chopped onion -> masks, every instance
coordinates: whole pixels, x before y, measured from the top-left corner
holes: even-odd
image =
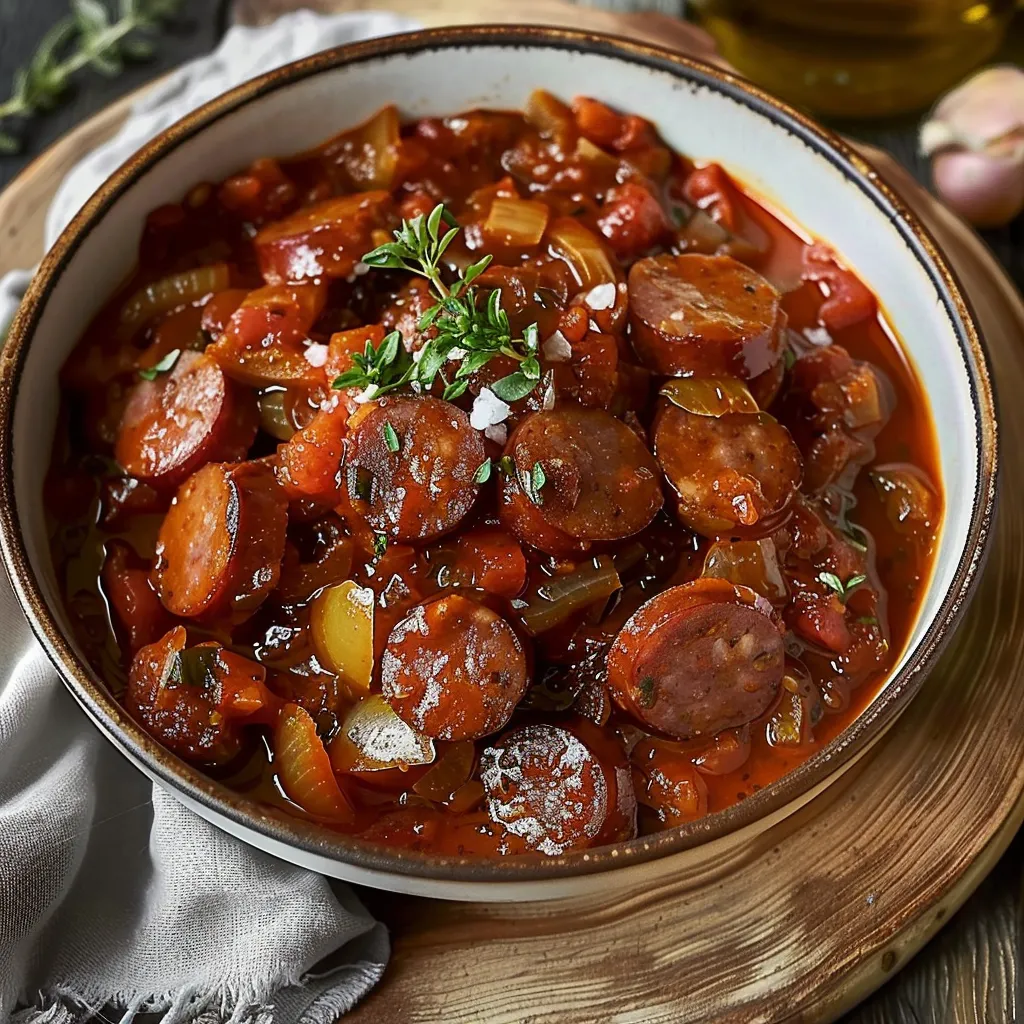
[[[659,393],[677,406],[692,414],[717,418],[730,413],[752,414],[759,412],[759,407],[745,384],[736,378],[678,378],[668,381]]]
[[[296,432],[296,427],[292,421],[290,413],[290,399],[287,391],[280,389],[263,392],[258,399],[260,418],[260,428],[271,436],[281,441],[288,441]]]
[[[575,154],[580,161],[591,165],[597,168],[604,168],[611,171],[616,171],[619,163],[618,159],[605,151],[585,137],[581,136],[577,142]]]
[[[785,602],[788,597],[788,589],[780,569],[775,544],[769,537],[758,540],[718,541],[711,546],[706,557],[703,572],[705,577],[726,579],[734,584],[747,587],[769,600],[775,602]]]
[[[430,800],[440,803],[449,801],[455,793],[469,778],[475,759],[475,746],[472,741],[466,740],[453,743],[448,747],[437,761],[413,787],[414,792]]]
[[[573,218],[563,217],[555,220],[548,229],[548,238],[552,251],[572,267],[582,289],[588,291],[599,285],[616,282],[616,274],[606,252],[597,236]]]
[[[546,228],[550,213],[549,208],[540,201],[498,197],[493,200],[488,217],[483,226],[483,233],[491,243],[528,247],[536,246],[540,241]]]
[[[546,90],[536,89],[530,95],[524,108],[524,120],[542,135],[554,139],[562,144],[575,129],[575,122],[571,109]]]
[[[369,691],[374,663],[373,637],[374,611],[374,592],[370,589],[361,587],[351,579],[324,589],[313,601],[310,612],[310,624],[314,647],[319,661],[329,670],[335,673],[356,694],[363,694]]]
[[[331,742],[329,751],[332,767],[339,772],[370,772],[428,764],[435,760],[433,740],[415,731],[400,718],[380,694],[372,694],[365,697],[348,712],[337,735]]]
[[[539,585],[527,591],[525,597],[526,605],[519,613],[525,628],[532,636],[536,636],[560,624],[576,613],[600,601],[605,600],[622,586],[611,556],[601,555],[592,560],[579,565],[569,573],[544,579]]]
[[[122,337],[129,337],[154,318],[185,304],[197,301],[208,295],[226,290],[230,283],[228,266],[224,262],[185,271],[162,278],[134,292],[121,309],[118,330]]]
[[[504,423],[491,425],[485,428],[483,432],[488,439],[503,447],[506,443],[508,434],[507,426]]]

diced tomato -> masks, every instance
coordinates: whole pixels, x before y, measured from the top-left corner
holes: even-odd
[[[117,624],[127,641],[127,646],[131,654],[161,638],[173,625],[172,618],[162,605],[149,580],[149,567],[122,541],[113,541],[108,545],[102,571],[102,585]]]
[[[654,135],[650,123],[635,115],[620,115],[601,102],[585,97],[577,97],[571,106],[580,132],[595,144],[621,152],[653,143]]]
[[[312,421],[278,449],[278,480],[284,487],[290,498],[309,498],[326,501],[338,499],[342,481],[341,470],[348,413],[339,396],[334,396],[314,417]]]
[[[618,256],[623,258],[642,253],[653,246],[668,230],[669,224],[665,213],[658,201],[649,190],[634,182],[628,182],[610,191],[603,205],[597,222],[600,230]]]
[[[497,596],[510,599],[520,595],[526,583],[527,565],[521,546],[508,532],[499,527],[482,527],[465,532],[454,542],[442,542],[429,550],[427,556],[432,574],[441,588],[453,586],[476,588]]]
[[[216,339],[225,330],[233,315],[243,303],[249,294],[245,289],[233,288],[215,294],[210,297],[202,308],[201,328]]]
[[[850,647],[852,639],[846,620],[846,609],[835,593],[823,594],[807,590],[798,593],[787,609],[785,615],[787,624],[803,640],[817,647],[841,654]]]
[[[737,230],[737,214],[735,197],[732,184],[722,167],[716,163],[693,170],[687,179],[683,191],[685,198],[695,206],[711,215],[714,220],[734,234]]]
[[[274,384],[316,386],[323,382],[323,371],[305,358],[309,330],[323,309],[327,295],[326,283],[308,283],[299,285],[271,285],[250,292],[231,318],[220,338],[206,349],[226,374],[252,387]]]
[[[257,224],[283,216],[294,208],[298,197],[296,187],[286,175],[277,161],[271,158],[264,158],[254,162],[245,173],[228,178],[219,188],[218,199],[223,207],[247,221]]]
[[[819,320],[831,332],[835,332],[877,316],[877,299],[852,272],[840,266],[831,248],[819,242],[807,247],[803,255],[803,280],[824,284],[829,292],[819,311]]]

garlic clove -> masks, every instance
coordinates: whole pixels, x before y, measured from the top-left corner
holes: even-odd
[[[987,69],[975,75],[941,99],[920,129],[919,144],[922,154],[931,156],[935,189],[951,208],[978,227],[997,227],[1009,222],[1024,208],[1024,71],[1005,66]]]
[[[963,150],[941,152],[933,158],[933,177],[936,190],[950,207],[975,226],[983,228],[999,227],[1009,222],[1024,208],[1024,167],[1020,160]]]
[[[919,146],[923,155],[931,155],[943,149],[957,147],[978,151],[986,149],[989,145],[1014,134],[1024,133],[1024,71],[1010,65],[986,69],[971,77],[940,100],[920,129]]]

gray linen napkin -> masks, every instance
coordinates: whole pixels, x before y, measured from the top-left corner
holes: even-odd
[[[354,1005],[380,978],[389,954],[388,935],[346,887],[252,849],[207,823],[148,781],[100,735],[66,691],[30,633],[5,578],[0,581],[0,1023],[20,1004],[19,1024],[65,1024],[112,1003],[127,1021],[139,1011],[165,1011],[164,1024],[174,1024],[195,1018],[282,1024],[328,1024]],[[66,178],[48,214],[46,238],[50,245],[92,191],[146,140],[206,100],[263,71],[332,45],[417,27],[398,16],[373,13],[323,17],[301,10],[261,29],[232,28],[214,54],[187,65],[143,96],[117,137],[84,159]],[[5,329],[32,272],[16,270],[0,281],[0,336]]]

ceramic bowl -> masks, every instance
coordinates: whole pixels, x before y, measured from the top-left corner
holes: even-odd
[[[964,607],[986,547],[996,493],[996,430],[991,382],[977,328],[953,275],[929,235],[863,159],[835,137],[742,80],[671,52],[605,37],[553,29],[484,27],[416,33],[331,50],[263,76],[213,101],[165,131],[121,168],[98,190],[44,259],[16,319],[0,361],[0,520],[4,558],[25,613],[68,687],[98,727],[133,763],[202,816],[259,848],[332,876],[399,891],[456,899],[517,900],[548,898],[643,884],[665,874],[693,871],[751,840],[829,785],[882,735],[917,691]],[[261,156],[292,154],[366,118],[385,102],[396,101],[406,116],[440,115],[476,106],[519,108],[537,86],[566,97],[584,93],[654,121],[669,145],[696,159],[717,160],[795,225],[831,244],[876,294],[926,390],[936,424],[946,505],[936,566],[907,649],[878,697],[842,735],[792,773],[728,810],[677,829],[611,847],[550,859],[463,860],[377,847],[286,816],[233,793],[167,752],[125,714],[78,650],[58,595],[42,511],[42,486],[58,413],[58,369],[90,317],[131,270],[145,214],[198,181],[221,178]]]

